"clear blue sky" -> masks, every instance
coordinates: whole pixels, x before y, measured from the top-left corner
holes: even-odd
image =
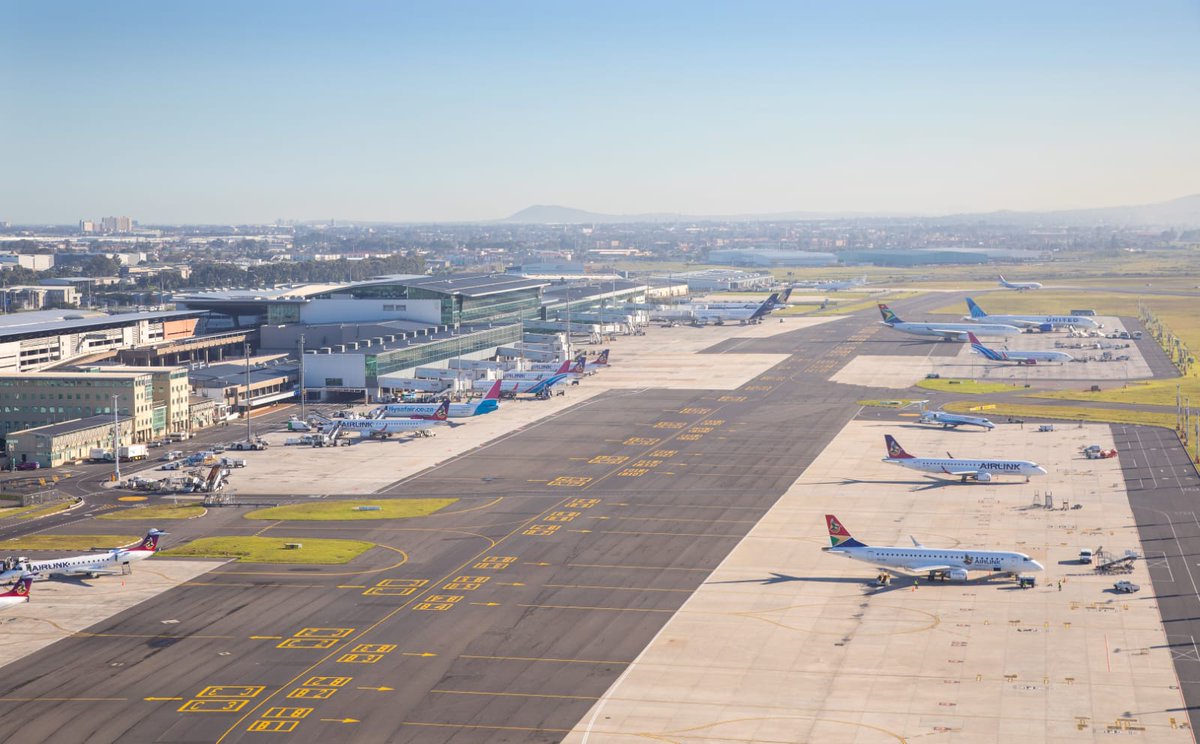
[[[529,2],[427,3],[263,1],[48,2],[6,3],[0,38],[0,218],[26,224],[126,213],[144,222],[262,222],[276,219],[474,220],[501,217],[532,204],[562,204],[603,212],[675,211],[702,214],[795,210],[923,212],[1077,207],[1152,202],[1200,191],[1200,3],[1191,1],[825,2]]]

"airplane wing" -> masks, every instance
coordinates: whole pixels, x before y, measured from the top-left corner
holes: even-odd
[[[910,571],[917,572],[948,571],[955,567],[942,564],[943,565],[928,564],[930,565],[913,566],[909,567]]]
[[[929,330],[940,335],[944,338],[950,340],[956,340],[961,341],[966,340],[966,331],[950,329],[943,329],[931,328]]]
[[[120,572],[109,568],[101,568],[98,567],[90,569],[72,569],[68,571],[59,572],[58,576],[74,577],[78,577],[98,575],[119,575]]]
[[[1009,318],[1002,321],[1006,325],[1011,325],[1021,327],[1036,327],[1042,325],[1041,322],[1029,320],[1021,320]]]
[[[978,475],[978,470],[965,470],[951,471],[943,468],[943,473],[958,477],[968,476],[973,477]]]

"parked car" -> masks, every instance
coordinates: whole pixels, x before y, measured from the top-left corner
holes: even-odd
[[[36,470],[41,468],[40,462],[36,461],[25,461],[16,465],[16,470],[26,471],[31,470]]]
[[[1114,590],[1120,593],[1133,593],[1140,590],[1140,586],[1127,580],[1123,580],[1116,582],[1113,586]]]
[[[171,471],[178,470],[181,466],[181,462],[177,461],[171,461],[159,466],[158,470]]]

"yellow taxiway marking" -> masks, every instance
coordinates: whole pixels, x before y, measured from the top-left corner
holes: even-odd
[[[545,562],[524,562],[524,565],[547,566],[553,565],[551,563]]]
[[[510,586],[519,587],[527,585],[522,582],[497,582],[496,586]]]
[[[557,605],[530,604],[518,604],[519,607],[557,609],[584,610],[606,611],[629,612],[658,613],[668,613],[673,614],[677,611],[673,609],[631,608],[589,606]]]
[[[336,589],[337,588],[342,589],[362,589],[367,588],[366,585],[337,585]]]
[[[428,657],[435,657],[439,654],[430,652],[401,652],[401,656]]]
[[[320,721],[325,722],[335,722],[345,724],[357,723],[361,722],[358,719],[346,718],[339,719],[335,718],[321,718]]]
[[[146,697],[142,699],[145,701],[180,701],[185,698],[179,697]]]
[[[492,602],[471,602],[470,605],[481,606],[487,606],[489,607],[500,606],[500,603]]]
[[[556,694],[546,694],[502,692],[433,689],[429,693],[464,695],[492,696],[513,697],[542,698],[556,699],[587,700],[598,700],[599,698],[595,696],[587,696]]]
[[[452,516],[480,510],[488,508],[497,504],[504,500],[504,496],[499,496],[486,503],[454,511],[441,511],[426,515],[420,518],[430,518],[440,516]]]
[[[608,665],[627,665],[632,662],[628,661],[594,660],[532,657],[493,656],[481,655],[460,655],[459,658],[466,659],[488,660],[499,661],[517,661],[563,663],[599,664]]]
[[[695,590],[689,589],[655,588],[594,585],[562,584],[543,584],[548,588],[564,588],[587,589],[614,590],[656,592],[672,592],[691,593]]]
[[[272,635],[255,635],[253,636],[249,636],[249,639],[254,640],[278,640],[282,639],[282,636]]]
[[[381,691],[394,691],[395,688],[385,686],[373,687],[364,686],[360,686],[356,689],[366,690]]]
[[[22,703],[31,702],[122,702],[127,701],[127,698],[105,697],[47,697],[31,698],[9,697],[0,697],[0,702],[18,702]],[[182,698],[172,698],[178,700]]]
[[[573,563],[566,566],[568,567],[577,568],[606,568],[629,569],[660,570],[670,570],[700,572],[710,573],[716,569],[714,568],[677,567],[665,566],[624,565],[622,564],[583,564]]]
[[[542,732],[557,733],[569,733],[571,729],[490,725],[426,722],[404,721],[400,725],[413,726],[469,729],[507,731]]]

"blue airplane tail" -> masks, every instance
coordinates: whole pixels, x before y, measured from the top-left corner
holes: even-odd
[[[982,308],[978,306],[972,298],[968,297],[966,301],[972,318],[977,318],[981,319],[987,317],[987,313]]]
[[[779,304],[778,293],[773,293],[750,317],[751,320],[763,317]]]

